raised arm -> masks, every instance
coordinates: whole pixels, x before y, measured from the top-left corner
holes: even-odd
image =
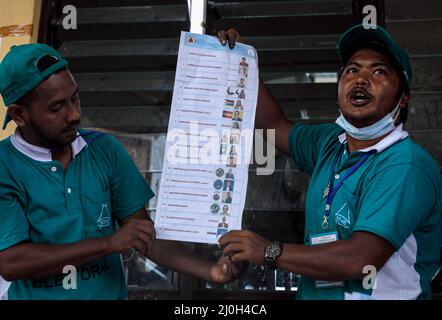
[[[275,147],[283,153],[290,154],[288,142],[289,133],[293,123],[287,119],[277,101],[267,89],[262,80],[260,80],[259,87],[258,99],[255,123],[256,123],[256,128],[260,129],[264,129],[264,137],[267,138],[268,129],[269,130],[275,129]]]

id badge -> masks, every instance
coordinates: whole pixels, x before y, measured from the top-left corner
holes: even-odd
[[[327,232],[311,235],[310,234],[309,241],[310,245],[316,245],[328,243],[333,242],[338,240],[338,235],[337,231],[330,231],[332,232]],[[333,281],[315,280],[315,286],[317,289],[324,288],[344,287],[344,282],[342,281]]]

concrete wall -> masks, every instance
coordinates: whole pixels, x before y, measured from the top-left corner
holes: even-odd
[[[0,0],[0,59],[2,59],[7,53],[12,45],[17,45],[36,42],[38,31],[38,23],[40,14],[41,0]],[[10,123],[5,131],[0,131],[0,140],[1,140],[10,135],[15,129],[14,123]],[[0,99],[0,123],[2,126],[6,111],[2,99]]]

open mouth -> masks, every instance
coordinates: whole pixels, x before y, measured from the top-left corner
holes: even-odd
[[[352,104],[356,106],[363,106],[371,102],[372,98],[371,96],[365,89],[361,88],[356,88],[350,91],[349,98]]]

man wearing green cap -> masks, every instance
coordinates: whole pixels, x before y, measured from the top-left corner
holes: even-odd
[[[155,240],[155,230],[144,206],[154,195],[125,149],[115,138],[107,134],[79,129],[81,111],[77,85],[64,60],[57,51],[43,44],[30,44],[13,47],[0,64],[0,91],[8,110],[3,129],[10,120],[16,121],[18,128],[12,136],[0,142],[0,276],[12,282],[8,292],[9,299],[127,299],[128,295],[120,255],[132,249],[164,266],[215,282],[222,283],[232,280],[240,270],[225,257],[215,263],[204,260],[177,242]],[[118,231],[114,220],[119,222]]]
[[[438,271],[441,246],[440,224],[442,209],[441,179],[438,166],[428,153],[411,139],[402,127],[406,120],[412,74],[408,56],[383,28],[367,29],[359,25],[348,29],[339,39],[337,47],[342,64],[338,82],[338,100],[340,115],[334,124],[307,125],[293,124],[287,120],[278,104],[261,83],[256,118],[257,128],[276,129],[276,147],[293,157],[299,168],[311,174],[305,207],[305,232],[304,245],[293,244],[270,241],[251,231],[231,231],[219,240],[225,254],[232,255],[232,261],[246,261],[280,268],[302,275],[297,297],[301,299],[431,299],[430,282]],[[222,43],[232,45],[240,35],[233,29],[218,34]]]

